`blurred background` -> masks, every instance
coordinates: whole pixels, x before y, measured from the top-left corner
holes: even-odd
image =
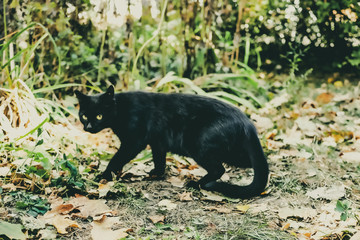
[[[46,115],[48,120],[56,119],[62,123],[70,114],[77,119],[76,100],[73,96],[74,88],[93,93],[101,92],[111,84],[115,86],[117,91],[142,90],[161,92],[190,92],[222,99],[241,107],[248,114],[261,107],[284,90],[294,98],[305,85],[309,83],[316,87],[324,83],[340,88],[346,83],[356,83],[359,77],[360,63],[360,39],[359,2],[351,0],[296,1],[258,0],[245,1],[223,0],[210,1],[206,0],[102,0],[50,1],[4,0],[0,7],[1,16],[0,27],[0,54],[1,58],[0,93],[0,119],[4,136],[9,134],[9,129],[17,130],[22,126],[25,130],[33,123],[33,128],[43,121]],[[35,122],[35,115],[40,118]]]
[[[174,1],[142,0],[89,0],[65,1],[61,0],[49,1],[4,0],[1,7],[0,35],[2,47],[1,52],[2,58],[0,83],[7,86],[22,73],[21,78],[25,80],[30,87],[38,88],[48,85],[52,86],[64,83],[76,83],[102,87],[111,83],[119,89],[143,88],[153,84],[170,72],[175,76],[193,79],[210,74],[237,73],[253,71],[261,74],[261,78],[270,78],[278,74],[303,74],[311,70],[313,75],[320,74],[343,74],[358,75],[360,67],[360,22],[358,18],[360,10],[359,2],[350,0],[294,1],[260,0],[243,1],[223,0],[178,0]]]

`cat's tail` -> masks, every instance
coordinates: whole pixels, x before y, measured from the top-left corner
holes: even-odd
[[[249,140],[249,144],[247,144],[247,149],[251,162],[254,173],[253,181],[249,185],[245,186],[241,186],[235,185],[229,183],[221,182],[215,182],[215,181],[205,184],[204,189],[221,193],[228,197],[245,199],[257,196],[261,194],[264,190],[267,184],[268,180],[269,170],[267,160],[264,154],[262,147],[258,138],[253,136],[257,136],[255,129],[255,135],[251,135]]]

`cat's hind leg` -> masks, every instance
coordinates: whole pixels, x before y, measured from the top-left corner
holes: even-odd
[[[215,181],[221,178],[221,176],[225,173],[225,169],[223,165],[222,164],[221,160],[214,156],[207,156],[209,157],[200,160],[196,159],[194,160],[198,162],[207,172],[207,174],[197,182],[193,181],[188,182],[186,186],[186,187],[190,187],[195,189],[199,189],[200,186],[202,189],[206,189],[207,184]]]
[[[152,144],[151,146],[153,158],[154,165],[154,169],[149,172],[149,176],[152,178],[156,178],[161,177],[164,175],[166,166],[166,150],[163,148],[158,144]]]

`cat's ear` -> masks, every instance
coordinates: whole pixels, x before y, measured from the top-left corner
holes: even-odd
[[[77,90],[75,92],[76,97],[78,98],[79,102],[84,100],[86,96],[86,95]]]
[[[114,95],[114,89],[113,85],[110,85],[110,86],[107,90],[105,94],[107,94],[105,95],[112,98]]]

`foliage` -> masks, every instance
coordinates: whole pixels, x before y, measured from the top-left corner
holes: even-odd
[[[39,214],[44,215],[50,208],[48,201],[36,195],[27,194],[22,192],[15,192],[10,194],[10,196],[12,196],[16,202],[16,208],[20,210],[24,210],[30,215],[36,218]]]
[[[358,215],[353,212],[351,206],[350,208],[351,203],[348,201],[342,201],[338,200],[336,204],[336,206],[335,210],[341,213],[340,219],[343,221],[345,221],[349,218],[355,218],[357,222],[357,224],[360,224],[360,220]]]
[[[9,58],[20,62],[21,52],[31,48],[35,55],[25,54],[25,59],[31,59],[35,74],[39,68],[44,75],[30,86],[42,87],[41,79],[45,77],[49,85],[65,83],[76,83],[102,87],[110,83],[117,84],[121,88],[145,88],[147,79],[157,79],[165,76],[167,72],[173,72],[178,76],[191,79],[213,73],[237,73],[239,61],[254,68],[262,68],[266,70],[294,68],[286,60],[303,51],[298,57],[308,60],[301,63],[302,69],[314,68],[348,70],[358,68],[359,48],[357,41],[359,37],[359,6],[356,1],[263,1],[261,5],[256,1],[206,1],[202,2],[181,0],[168,2],[146,3],[137,6],[144,9],[138,17],[134,12],[121,12],[114,1],[78,1],[71,3],[56,1],[49,3],[43,0],[39,2],[25,1],[13,1],[3,9],[17,14],[8,15],[5,22],[5,31],[17,35],[16,31],[27,28],[18,40],[11,44],[12,51],[17,53]],[[128,1],[129,10],[137,1]],[[45,35],[53,37],[48,42]],[[37,25],[29,28],[35,21]],[[111,14],[115,10],[114,20]],[[34,44],[39,47],[33,49]],[[9,66],[8,62],[2,66]],[[162,17],[161,11],[166,14]]]

